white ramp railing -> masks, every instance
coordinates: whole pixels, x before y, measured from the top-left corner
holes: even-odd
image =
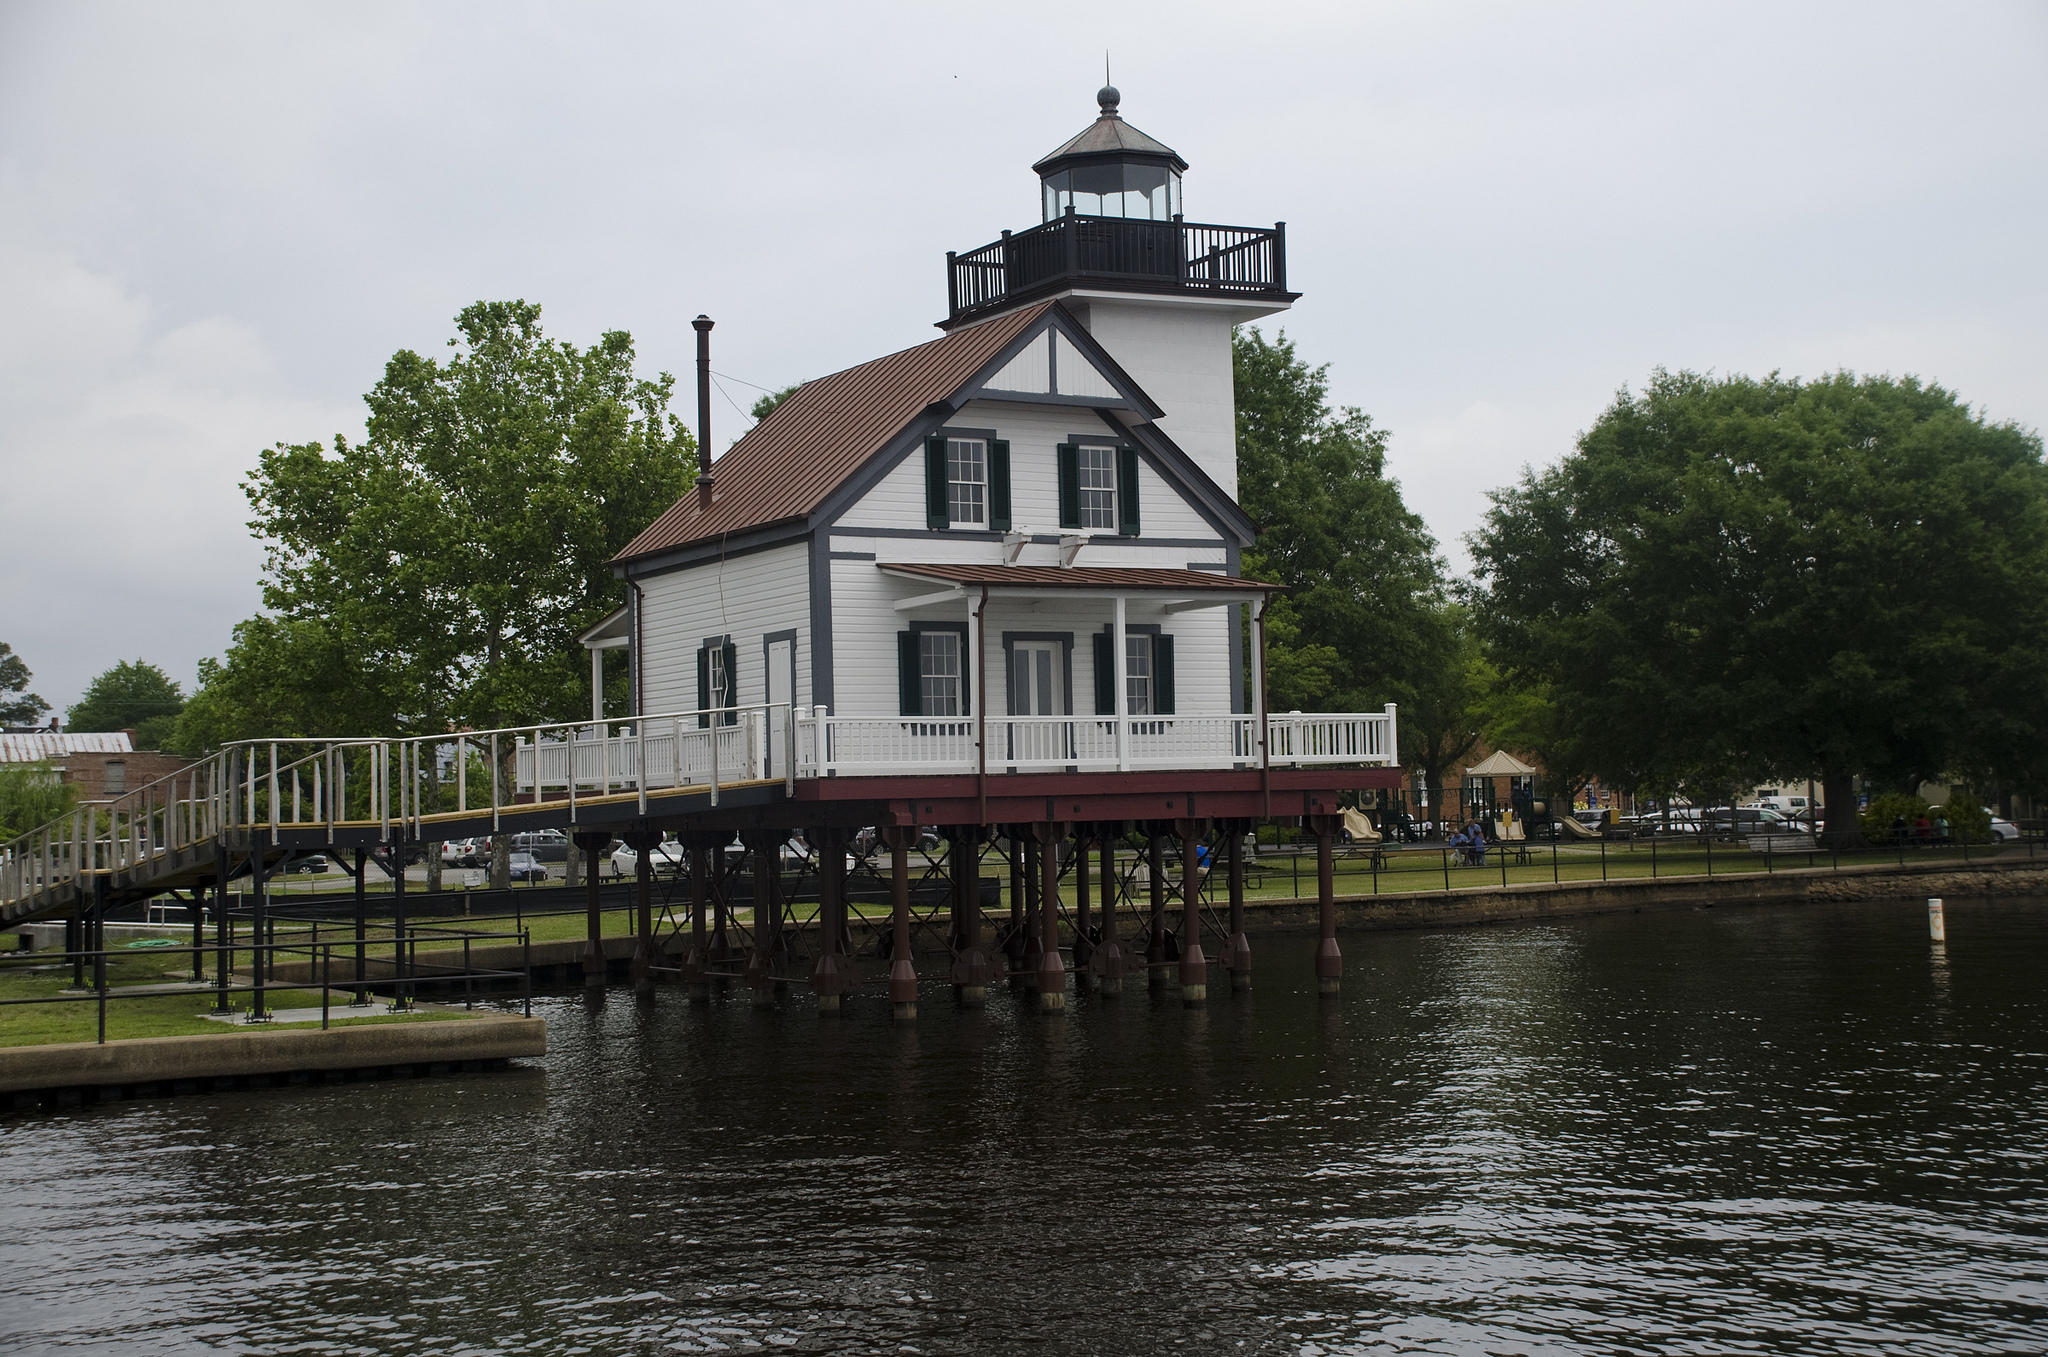
[[[17,915],[22,903],[96,875],[126,873],[239,836],[278,845],[289,831],[374,828],[382,841],[437,839],[436,823],[487,817],[494,829],[507,810],[562,804],[573,826],[588,803],[631,798],[644,813],[650,793],[705,788],[713,805],[735,784],[831,777],[1058,771],[1160,770],[1397,763],[1395,708],[1379,713],[1271,715],[1263,725],[1251,715],[991,716],[985,718],[843,717],[783,703],[720,710],[394,738],[304,739],[240,742],[120,798],[80,805],[71,814],[0,846],[0,923]]]

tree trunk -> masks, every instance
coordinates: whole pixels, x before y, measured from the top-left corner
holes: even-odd
[[[572,845],[566,857],[564,873],[566,886],[574,888],[581,885],[583,881],[583,863],[584,853]]]
[[[510,888],[510,863],[511,847],[509,834],[501,833],[492,836],[491,871],[491,885],[493,889],[506,890]]]
[[[1823,769],[1822,784],[1826,827],[1822,837],[1822,845],[1836,849],[1851,849],[1864,846],[1860,832],[1852,774]]]
[[[439,841],[430,841],[425,844],[426,887],[429,892],[440,892],[443,888],[443,866]]]

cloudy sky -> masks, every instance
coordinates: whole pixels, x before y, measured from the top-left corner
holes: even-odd
[[[1105,47],[1130,120],[1186,157],[1188,215],[1236,225],[1288,221],[1291,282],[1305,294],[1283,326],[1331,374],[1334,394],[1391,430],[1394,471],[1457,565],[1488,490],[1562,454],[1617,390],[1662,367],[1809,375],[1840,367],[1938,378],[1993,418],[2048,424],[2048,6],[2039,3],[1499,4],[1414,3],[928,4],[120,4],[0,0],[0,628],[60,710],[115,660],[149,658],[184,682],[258,604],[260,558],[239,484],[263,446],[359,431],[362,397],[395,349],[437,350],[466,302],[519,296],[543,304],[550,333],[585,343],[607,328],[632,331],[646,369],[690,373],[693,314],[716,317],[716,362],[735,401],[929,338],[944,309],[943,256],[1039,219],[1031,163],[1090,120]],[[721,400],[722,445],[743,423]]]

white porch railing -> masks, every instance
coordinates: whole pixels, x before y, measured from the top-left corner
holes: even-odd
[[[1267,761],[1259,747],[1258,719],[1250,715],[1165,715],[1125,718],[1120,741],[1117,719],[1104,716],[988,716],[983,723],[972,718],[836,717],[821,708],[796,711],[797,777],[905,775],[921,772],[955,774],[982,771],[977,736],[987,730],[987,772],[1221,769],[1256,767]],[[1381,713],[1269,715],[1268,720],[1271,765],[1366,764],[1393,765],[1397,746],[1396,711],[1391,705]]]

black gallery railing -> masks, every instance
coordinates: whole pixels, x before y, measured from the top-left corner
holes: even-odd
[[[968,252],[948,254],[948,300],[955,321],[1065,287],[1093,282],[1123,290],[1286,298],[1285,223],[1261,228],[1088,216],[1071,213]]]

